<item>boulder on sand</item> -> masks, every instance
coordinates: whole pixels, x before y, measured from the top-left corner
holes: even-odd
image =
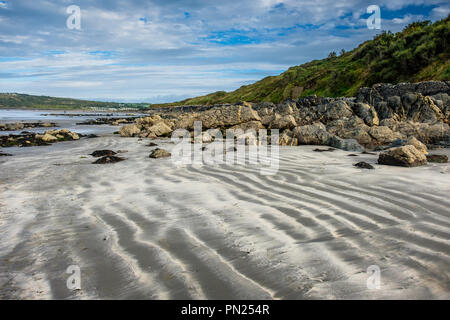
[[[378,161],[379,164],[389,165],[393,166],[414,167],[423,165],[427,164],[427,159],[424,153],[418,150],[412,145],[407,145],[400,147],[391,149],[385,152],[380,154]]]
[[[125,159],[120,157],[114,156],[106,156],[99,159],[92,163],[95,164],[104,164],[115,163],[120,162],[125,160]]]
[[[428,152],[427,146],[414,137],[412,136],[413,137],[409,137],[406,143],[406,145],[411,145],[415,147],[418,150],[425,154],[425,155],[429,153]]]
[[[154,150],[153,150],[149,157],[155,159],[167,157],[170,157],[171,155],[172,154],[163,149],[158,148]]]
[[[428,162],[439,163],[447,163],[448,161],[448,156],[444,155],[438,155],[435,154],[431,155],[427,155],[427,160]]]
[[[359,168],[366,169],[374,169],[374,168],[371,164],[364,162],[359,162],[355,164],[354,165],[354,166]]]
[[[98,150],[96,151],[95,151],[91,154],[90,155],[94,157],[99,157],[112,156],[116,154],[117,153],[111,150]]]

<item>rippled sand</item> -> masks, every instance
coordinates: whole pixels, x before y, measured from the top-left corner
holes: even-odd
[[[255,166],[231,166],[175,167],[169,159],[150,160],[148,142],[109,136],[100,138],[56,144],[49,147],[6,150],[16,156],[0,158],[0,298],[57,299],[317,299],[409,299],[413,298],[450,299],[450,172],[448,163],[409,169],[376,165],[376,170],[365,170],[352,167],[358,160],[376,164],[377,155],[350,157],[343,151],[316,153],[311,146],[280,148],[280,170],[276,176],[262,176]],[[92,165],[93,158],[86,155],[98,149],[127,150],[126,161],[111,165]],[[66,288],[66,268],[77,264],[81,269],[81,291],[71,291]],[[381,270],[381,289],[368,290],[366,268],[376,264]],[[161,146],[169,150],[174,146],[162,141]],[[447,150],[435,152],[450,154]]]

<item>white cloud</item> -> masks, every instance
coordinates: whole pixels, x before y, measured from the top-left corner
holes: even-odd
[[[349,50],[363,41],[372,38],[378,31],[365,29],[365,22],[361,17],[372,0],[324,0],[319,3],[309,0],[249,0],[230,2],[207,0],[155,0],[151,1],[121,0],[75,1],[81,7],[82,31],[68,30],[66,24],[67,15],[65,9],[73,1],[59,0],[16,0],[8,9],[8,14],[0,14],[0,57],[24,57],[28,60],[0,62],[0,91],[21,91],[52,95],[90,98],[147,99],[164,99],[168,97],[193,96],[218,90],[232,90],[243,84],[276,74],[290,66],[325,57],[330,51]],[[382,10],[404,8],[411,4],[420,5],[441,4],[430,12],[431,18],[443,16],[449,10],[444,0],[401,0],[395,1],[379,0]],[[383,29],[398,31],[406,24],[422,16],[405,13],[400,17],[382,21]],[[114,54],[96,56],[90,55],[90,51],[108,51]],[[212,35],[226,45],[220,45],[209,40]],[[54,51],[63,52],[59,54],[47,54]],[[139,20],[145,16],[146,24]]]

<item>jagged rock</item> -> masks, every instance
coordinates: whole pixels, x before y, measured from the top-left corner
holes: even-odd
[[[398,132],[399,132],[405,136],[413,136],[421,141],[426,144],[435,144],[446,140],[450,138],[450,128],[448,124],[443,122],[432,124],[407,121],[405,122],[399,122],[397,128]]]
[[[138,135],[141,131],[136,124],[134,124],[130,125],[122,126],[119,131],[120,135],[123,137],[133,137]]]
[[[441,111],[444,117],[443,121],[449,124],[450,120],[450,96],[446,93],[440,93],[430,97],[432,98],[435,104]]]
[[[347,151],[357,151],[361,152],[364,151],[364,147],[359,144],[355,139],[342,139],[336,136],[332,136],[329,141],[329,145],[335,148]]]
[[[296,146],[298,145],[298,141],[297,138],[294,138],[293,135],[292,131],[288,130],[284,130],[279,137],[279,141],[278,144],[282,146]]]
[[[146,117],[137,119],[135,123],[140,129],[144,127],[150,127],[157,123],[158,122],[162,121],[162,118],[158,115],[154,115],[150,117]]]
[[[448,156],[444,155],[438,155],[435,154],[431,155],[427,155],[426,157],[428,162],[437,163],[447,163],[448,161]]]
[[[289,101],[285,101],[277,106],[275,112],[278,114],[283,116],[287,115],[291,115],[295,112],[292,110],[296,109],[295,102]]]
[[[374,168],[371,164],[364,162],[359,162],[355,164],[354,165],[354,166],[359,168],[366,169],[374,169]]]
[[[385,152],[380,154],[378,161],[379,164],[408,167],[414,167],[423,165],[427,164],[427,159],[425,155],[421,152],[411,145],[409,145],[391,149]]]
[[[421,126],[417,135],[417,138],[424,142],[429,144],[438,143],[441,141],[449,140],[450,136],[450,126],[446,123],[435,123],[437,124],[427,125]]]
[[[263,129],[265,128],[260,121],[249,121],[251,122],[247,122],[240,124],[236,125],[230,128],[232,130],[240,129],[244,131],[251,130],[255,130],[255,132],[258,132],[259,129]]]
[[[90,154],[91,156],[99,158],[97,157],[100,157],[111,156],[116,154],[117,153],[111,150],[97,150]]]
[[[182,115],[175,124],[175,128],[192,130],[194,126],[194,121],[201,121],[204,129],[217,128],[228,128],[242,123],[254,121],[261,121],[261,119],[256,111],[251,108],[247,103],[243,105],[235,105],[215,107],[200,113],[197,113]]]
[[[43,134],[45,135],[40,136],[40,139],[45,142],[50,143],[52,143],[58,141],[58,138],[57,137],[52,135],[48,133]]]
[[[407,118],[417,122],[423,122],[434,123],[438,121],[441,121],[444,117],[441,110],[435,105],[433,100],[427,96],[423,97],[420,93],[416,102],[412,105],[410,109],[405,109],[408,113]]]
[[[338,100],[327,104],[322,104],[317,107],[317,112],[321,117],[321,121],[326,123],[329,121],[345,118],[343,117],[349,117],[353,115],[352,109],[349,107],[347,103],[342,100]]]
[[[166,151],[167,150],[156,148],[158,149],[153,150],[149,157],[155,159],[167,157],[170,157],[171,155],[172,154]]]
[[[372,145],[372,137],[368,133],[370,127],[365,124],[363,120],[358,117],[354,116],[349,118],[341,119],[330,122],[327,127],[327,131],[331,134],[339,137],[345,139],[354,139],[358,141],[362,145]]]
[[[384,126],[388,127],[393,131],[397,131],[399,122],[393,118],[387,118],[380,121],[379,126]]]
[[[154,124],[150,127],[145,129],[145,131],[149,134],[153,134],[158,137],[165,136],[169,135],[172,131],[172,129],[167,125],[163,122],[161,121]]]
[[[282,130],[287,129],[291,129],[296,128],[297,124],[293,116],[291,115],[286,115],[282,116],[278,114],[275,114],[271,120],[269,126],[270,129],[278,129]]]
[[[269,126],[270,122],[274,119],[274,115],[272,114],[268,115],[265,115],[261,116],[261,123],[265,126]]]
[[[412,83],[401,83],[397,85],[383,84],[379,84],[375,85],[371,88],[361,88],[358,92],[356,102],[364,102],[374,106],[381,120],[382,119],[393,118],[400,121],[410,120],[420,122],[426,122],[433,123],[440,121],[446,117],[445,111],[443,110],[444,102],[441,108],[435,104],[436,99],[432,99],[429,95],[445,94],[449,94],[449,86],[444,82],[432,81],[414,84]]]
[[[358,102],[363,102],[374,105],[374,102],[382,100],[386,101],[388,97],[395,96],[402,96],[408,93],[419,93],[425,96],[430,96],[441,93],[449,93],[450,89],[448,83],[441,81],[425,81],[427,82],[415,83],[400,83],[395,85],[389,84],[376,84],[369,88],[360,88],[357,93],[356,100]]]
[[[426,145],[421,142],[414,137],[409,137],[407,141],[406,140],[406,145],[411,145],[415,147],[418,150],[426,155],[427,153],[428,155],[428,150]]]
[[[326,131],[325,125],[319,122],[311,125],[297,127],[293,129],[293,137],[297,138],[299,144],[306,145],[327,145],[332,135]]]
[[[375,140],[375,144],[378,145],[382,145],[391,143],[397,139],[402,139],[403,137],[400,133],[392,131],[389,127],[383,126],[375,126],[370,128],[368,132],[371,137]]]
[[[114,156],[110,155],[112,156],[105,156],[99,159],[92,163],[95,164],[107,164],[120,162],[125,160],[125,159],[120,157]]]
[[[353,109],[355,113],[359,118],[363,119],[366,125],[370,126],[379,125],[379,120],[378,115],[374,107],[364,103],[357,103],[353,105]]]

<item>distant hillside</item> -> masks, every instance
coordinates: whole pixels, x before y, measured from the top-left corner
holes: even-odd
[[[37,96],[24,94],[10,93],[0,93],[0,108],[23,109],[63,109],[67,110],[80,109],[78,110],[87,109],[92,109],[96,108],[101,109],[113,109],[136,108],[140,108],[142,109],[147,107],[146,105],[136,104],[125,104],[110,102],[104,102],[80,100],[67,98],[59,98],[44,96]]]
[[[313,94],[330,97],[355,95],[358,88],[382,82],[395,84],[401,82],[415,82],[427,80],[450,80],[449,46],[450,32],[450,16],[433,24],[429,21],[416,22],[409,25],[401,32],[394,34],[390,32],[384,32],[378,35],[372,40],[366,41],[354,50],[338,55],[332,51],[327,59],[317,60],[298,66],[292,67],[281,75],[269,77],[250,85],[243,86],[235,91],[229,93],[222,91],[166,105],[191,105],[225,103],[234,103],[240,101],[258,102],[267,101],[277,103],[288,98],[295,99]]]

